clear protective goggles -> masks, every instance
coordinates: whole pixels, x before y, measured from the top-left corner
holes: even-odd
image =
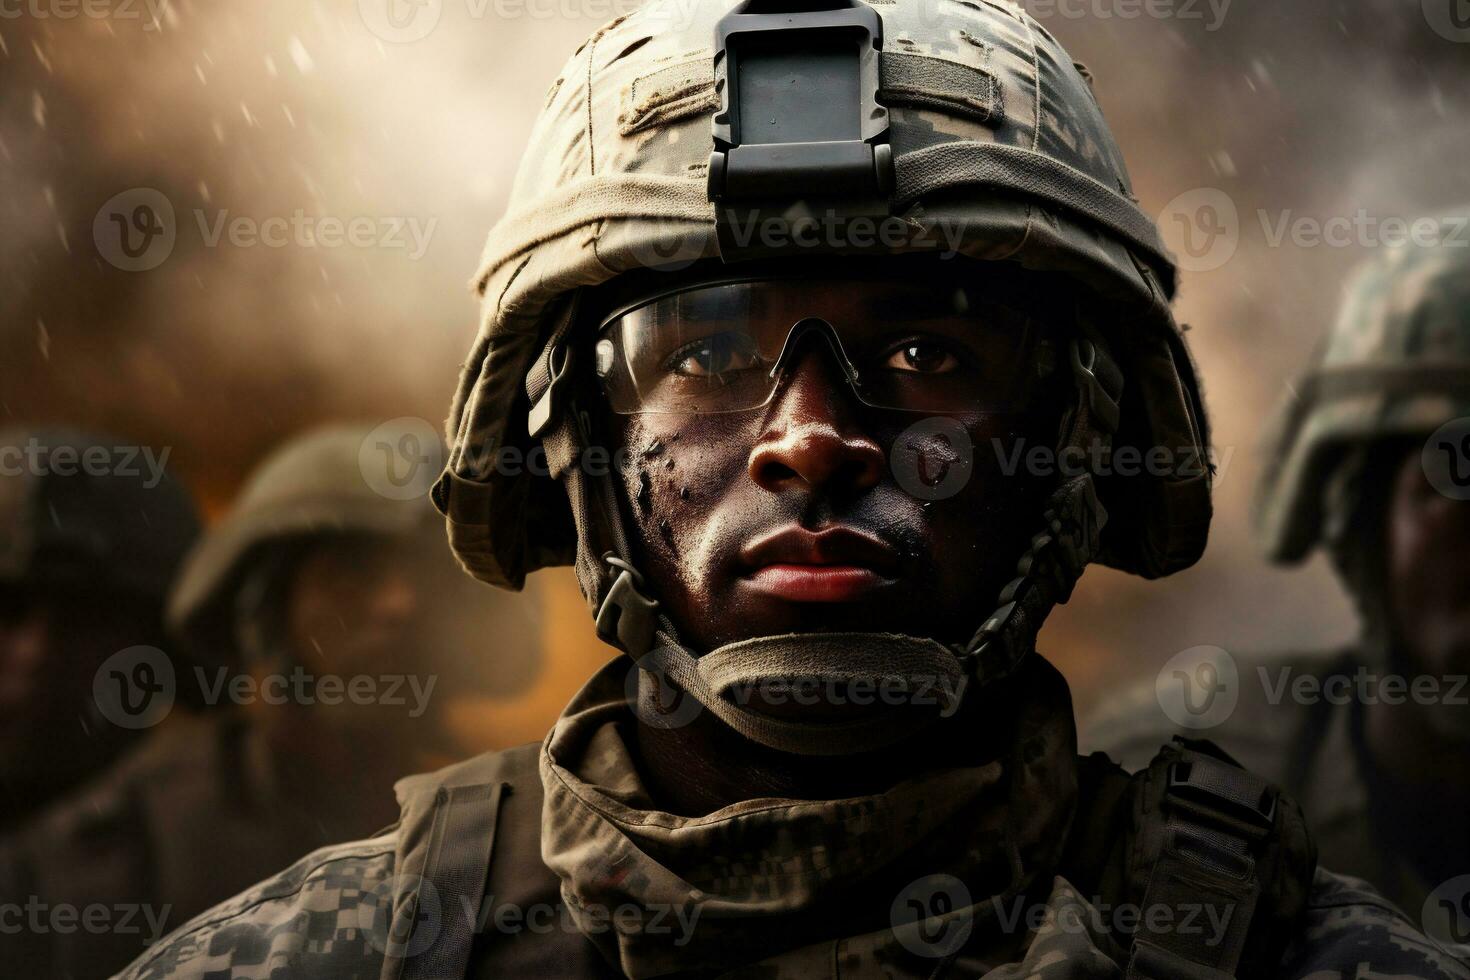
[[[837,279],[765,278],[705,284],[660,295],[617,310],[603,320],[596,338],[596,370],[612,410],[620,414],[706,414],[748,410],[768,405],[787,373],[795,369],[813,343],[827,351],[860,401],[872,407],[939,414],[1016,412],[1030,405],[1036,386],[1051,371],[1055,347],[1047,340],[1051,317],[1037,312],[1048,304],[1008,297],[983,280],[924,276],[911,279]]]

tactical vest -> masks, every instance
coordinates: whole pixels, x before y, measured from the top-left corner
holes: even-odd
[[[1305,906],[1317,858],[1300,807],[1208,742],[1175,738],[1146,769],[1131,777],[1100,753],[1080,761],[1078,812],[1059,873],[1080,890],[1112,905],[1163,910],[1176,923],[1205,903],[1232,910],[1224,933],[1172,931],[1117,936],[1127,953],[1126,980],[1218,980],[1272,976]],[[565,917],[558,878],[541,860],[542,789],[538,768],[539,745],[533,744],[471,760],[443,771],[404,779],[397,786],[402,815],[398,838],[392,923],[381,980],[431,980],[541,976],[609,978],[622,976]]]

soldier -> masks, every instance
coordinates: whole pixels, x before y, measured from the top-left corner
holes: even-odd
[[[167,586],[199,528],[194,507],[185,490],[165,472],[166,456],[101,435],[62,429],[11,430],[0,434],[0,830],[13,825],[111,764],[136,739],[137,731],[110,723],[99,710],[93,689],[104,661],[130,648],[165,646],[162,612]]]
[[[1388,251],[1363,265],[1350,281],[1342,308],[1316,363],[1294,384],[1279,416],[1266,470],[1256,489],[1255,520],[1264,552],[1276,564],[1294,564],[1323,547],[1361,614],[1360,638],[1347,650],[1230,659],[1239,687],[1235,709],[1202,714],[1210,735],[1243,761],[1279,782],[1303,802],[1326,865],[1370,880],[1403,908],[1417,915],[1436,886],[1470,872],[1470,713],[1464,679],[1470,675],[1470,599],[1464,549],[1470,545],[1470,493],[1466,383],[1470,374],[1470,249],[1460,236],[1466,220],[1452,216],[1437,222],[1440,233]],[[1145,757],[1172,728],[1150,687],[1121,696],[1088,726],[1092,743],[1126,764]]]
[[[479,279],[486,313],[451,412],[449,465],[435,492],[457,554],[475,576],[513,589],[540,566],[573,563],[601,637],[629,654],[592,677],[542,742],[399,783],[400,824],[377,838],[324,850],[185,927],[122,974],[124,978],[822,976],[1149,977],[1470,976],[1371,892],[1319,872],[1296,805],[1201,743],[1171,745],[1136,778],[1100,758],[1078,759],[1067,685],[1032,648],[1040,624],[1093,558],[1153,577],[1190,565],[1202,550],[1210,511],[1205,422],[1192,369],[1169,309],[1175,270],[1129,194],[1126,172],[1081,71],[1034,19],[1002,3],[653,3],[595,32],[554,83],[513,190],[514,209],[492,232]],[[1114,482],[1089,468],[1112,446],[1177,448],[1178,468]]]
[[[398,455],[399,439],[412,432],[344,426],[311,431],[280,448],[253,475],[230,514],[199,541],[176,580],[167,609],[171,628],[185,640],[191,658],[172,664],[179,678],[190,678],[212,710],[192,716],[177,713],[101,780],[50,808],[0,846],[0,895],[24,905],[0,939],[8,975],[102,977],[118,970],[171,928],[321,845],[370,833],[396,819],[391,783],[402,775],[454,761],[487,748],[454,726],[451,707],[464,699],[508,698],[524,687],[538,667],[536,617],[523,599],[497,595],[463,575],[445,543],[443,526],[425,494],[438,466],[399,487],[387,482],[386,462],[404,472],[413,461]],[[109,909],[102,928],[69,930],[57,927],[56,909]]]

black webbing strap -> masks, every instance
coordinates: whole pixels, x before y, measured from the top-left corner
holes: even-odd
[[[1067,602],[1086,567],[1101,552],[1101,533],[1108,515],[1098,498],[1093,474],[1087,472],[1064,481],[1052,494],[1043,513],[1043,530],[1034,536],[1017,564],[1016,577],[1003,588],[996,611],[985,621],[966,646],[965,656],[977,681],[984,683],[1006,675],[1034,648],[1041,627],[1055,605]],[[1057,449],[1059,454],[1074,450],[1088,451],[1095,440],[1100,450],[1110,444],[1119,422],[1124,375],[1100,341],[1086,335],[1073,340],[1068,351],[1076,401],[1066,415]]]
[[[580,291],[574,291],[541,353],[532,362],[527,371],[525,386],[528,399],[528,430],[531,438],[539,438],[557,421],[565,388],[570,381],[572,362],[572,346],[567,341],[567,336],[576,321]]]
[[[422,868],[397,868],[397,888],[381,980],[461,980],[466,975],[485,892],[501,801],[508,787],[504,781],[484,784],[440,787],[433,796],[429,837]]]
[[[1219,759],[1184,748],[1169,767],[1163,805],[1163,846],[1150,874],[1126,973],[1128,980],[1227,980],[1236,976],[1261,891],[1255,856],[1259,846],[1274,829],[1277,799],[1275,790],[1259,777]]]
[[[1055,605],[1066,602],[1087,564],[1098,554],[1107,514],[1097,497],[1092,474],[1083,474],[1064,483],[1051,497],[1043,517],[1045,529],[1033,537],[1017,565],[1017,576],[1000,592],[999,606],[967,644],[965,656],[975,679],[983,684],[1007,675],[1034,647],[1040,628]]]

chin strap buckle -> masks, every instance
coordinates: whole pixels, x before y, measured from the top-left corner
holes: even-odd
[[[621,649],[637,660],[653,648],[657,622],[658,602],[647,597],[641,590],[644,578],[632,565],[610,552],[602,558],[619,573],[598,608],[595,618],[597,635],[602,640]]]

